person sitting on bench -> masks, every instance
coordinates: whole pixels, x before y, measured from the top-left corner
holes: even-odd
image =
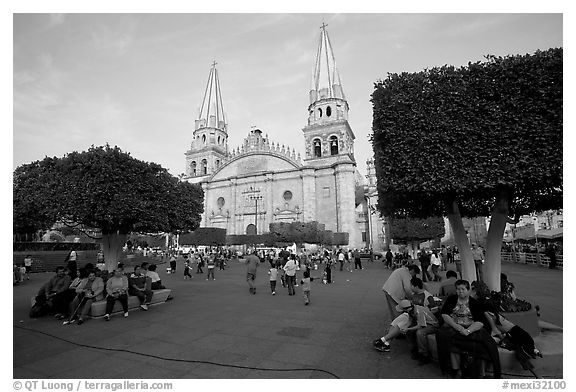
[[[102,278],[96,276],[96,272],[94,270],[90,270],[87,278],[82,279],[81,283],[76,289],[77,294],[70,306],[70,318],[65,324],[72,323],[77,318],[78,325],[81,325],[90,311],[92,303],[95,301],[101,301],[104,297],[104,284]]]
[[[51,309],[57,319],[62,319],[66,317],[64,315],[67,311],[68,302],[66,302],[67,295],[67,291],[71,283],[71,277],[65,273],[65,268],[61,266],[56,268],[56,274],[44,287],[44,294],[43,299],[36,298],[36,300],[40,302],[43,300],[47,302],[51,305]]]
[[[153,293],[150,287],[151,285],[151,279],[141,273],[141,266],[134,266],[134,272],[130,276],[128,280],[129,285],[128,294],[139,298],[140,304],[140,308],[147,311],[153,295]]]
[[[438,358],[441,370],[444,374],[448,373],[452,377],[456,377],[460,370],[460,364],[458,352],[469,352],[476,365],[466,369],[477,374],[470,377],[476,378],[481,376],[482,371],[480,358],[488,358],[492,362],[494,378],[501,378],[501,368],[497,344],[492,338],[487,330],[488,326],[482,305],[470,295],[470,283],[465,280],[456,280],[455,285],[457,294],[447,297],[441,310],[441,314],[444,324],[438,331],[436,335]]]
[[[156,271],[158,267],[154,264],[150,264],[146,273],[146,276],[150,278],[151,280],[151,289],[154,290],[161,290],[166,288],[166,287],[162,285],[162,282],[159,275]]]
[[[108,294],[106,298],[106,313],[104,317],[106,321],[110,321],[110,314],[113,310],[115,303],[117,300],[121,303],[124,313],[124,317],[128,317],[128,280],[124,273],[123,267],[119,267],[114,270],[114,274],[107,280],[106,287],[106,291]]]

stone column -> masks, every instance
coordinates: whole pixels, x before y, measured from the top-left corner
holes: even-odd
[[[209,193],[208,184],[204,182],[202,184],[201,182],[202,189],[204,193],[204,199],[203,203],[204,213],[203,211],[200,227],[208,227],[208,218],[209,214],[208,207],[208,191]]]
[[[230,198],[228,209],[230,215],[229,219],[227,223],[227,234],[237,234],[235,225],[236,219],[235,215],[236,207],[236,179],[229,180]]]
[[[302,204],[301,202],[303,216],[302,218],[303,222],[308,222],[316,220],[316,198],[317,196],[316,191],[315,170],[312,168],[304,168],[301,170],[302,186]]]
[[[273,172],[266,175],[265,182],[265,191],[264,195],[265,201],[265,209],[262,211],[265,212],[264,219],[262,220],[262,224],[261,233],[268,233],[270,229],[269,230],[269,225],[272,221],[273,213],[273,203],[274,199],[273,194],[274,176]]]
[[[335,169],[335,176],[337,199],[337,203],[336,207],[338,218],[338,224],[337,231],[349,233],[349,246],[354,247],[358,246],[358,231],[356,223],[355,204],[355,184],[354,175],[355,169],[353,163],[341,163]]]

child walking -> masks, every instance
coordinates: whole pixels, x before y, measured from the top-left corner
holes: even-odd
[[[272,296],[276,294],[275,290],[278,276],[278,267],[280,263],[276,263],[278,264],[272,264],[271,268],[270,268],[268,273],[270,276],[270,286],[272,294]]]
[[[302,288],[305,305],[309,305],[310,301],[310,298],[311,282],[315,279],[310,277],[310,275],[309,271],[304,271],[303,275],[303,279],[301,281]]]
[[[215,280],[214,274],[215,266],[215,259],[216,255],[215,254],[211,254],[213,255],[208,256],[207,266],[208,270],[207,279],[205,280],[209,280],[211,276],[213,281],[214,280]]]
[[[192,279],[192,276],[190,272],[190,266],[188,261],[185,261],[184,268],[184,279]]]

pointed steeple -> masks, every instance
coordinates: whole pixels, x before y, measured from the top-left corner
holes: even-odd
[[[211,67],[201,107],[199,111],[198,117],[195,123],[195,129],[206,127],[221,129],[222,131],[226,132],[226,126],[227,126],[224,113],[219,79],[216,67],[217,63],[214,61]]]
[[[189,177],[200,177],[210,175],[216,171],[226,159],[228,155],[228,141],[227,126],[223,108],[219,77],[216,67],[217,62],[213,62],[211,66],[209,76],[204,93],[202,104],[196,119],[190,149],[185,153],[186,157],[186,172]]]
[[[333,50],[328,33],[326,29],[327,25],[322,23],[320,36],[315,63],[310,94],[310,105],[319,99],[333,98],[346,99],[343,90],[340,75],[337,67]]]
[[[310,102],[308,108],[308,124],[303,129],[306,147],[306,154],[305,159],[309,164],[320,165],[328,164],[340,159],[348,159],[354,162],[354,134],[348,122],[348,115],[349,107],[344,94],[340,77],[332,47],[326,28],[326,24],[322,23],[312,79],[312,84],[309,94]]]

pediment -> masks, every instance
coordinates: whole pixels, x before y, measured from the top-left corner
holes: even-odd
[[[215,172],[210,181],[214,181],[234,177],[238,177],[260,173],[273,172],[298,169],[300,166],[298,163],[287,157],[279,154],[258,152],[259,153],[249,153],[236,157],[231,160],[224,163],[216,173]]]

